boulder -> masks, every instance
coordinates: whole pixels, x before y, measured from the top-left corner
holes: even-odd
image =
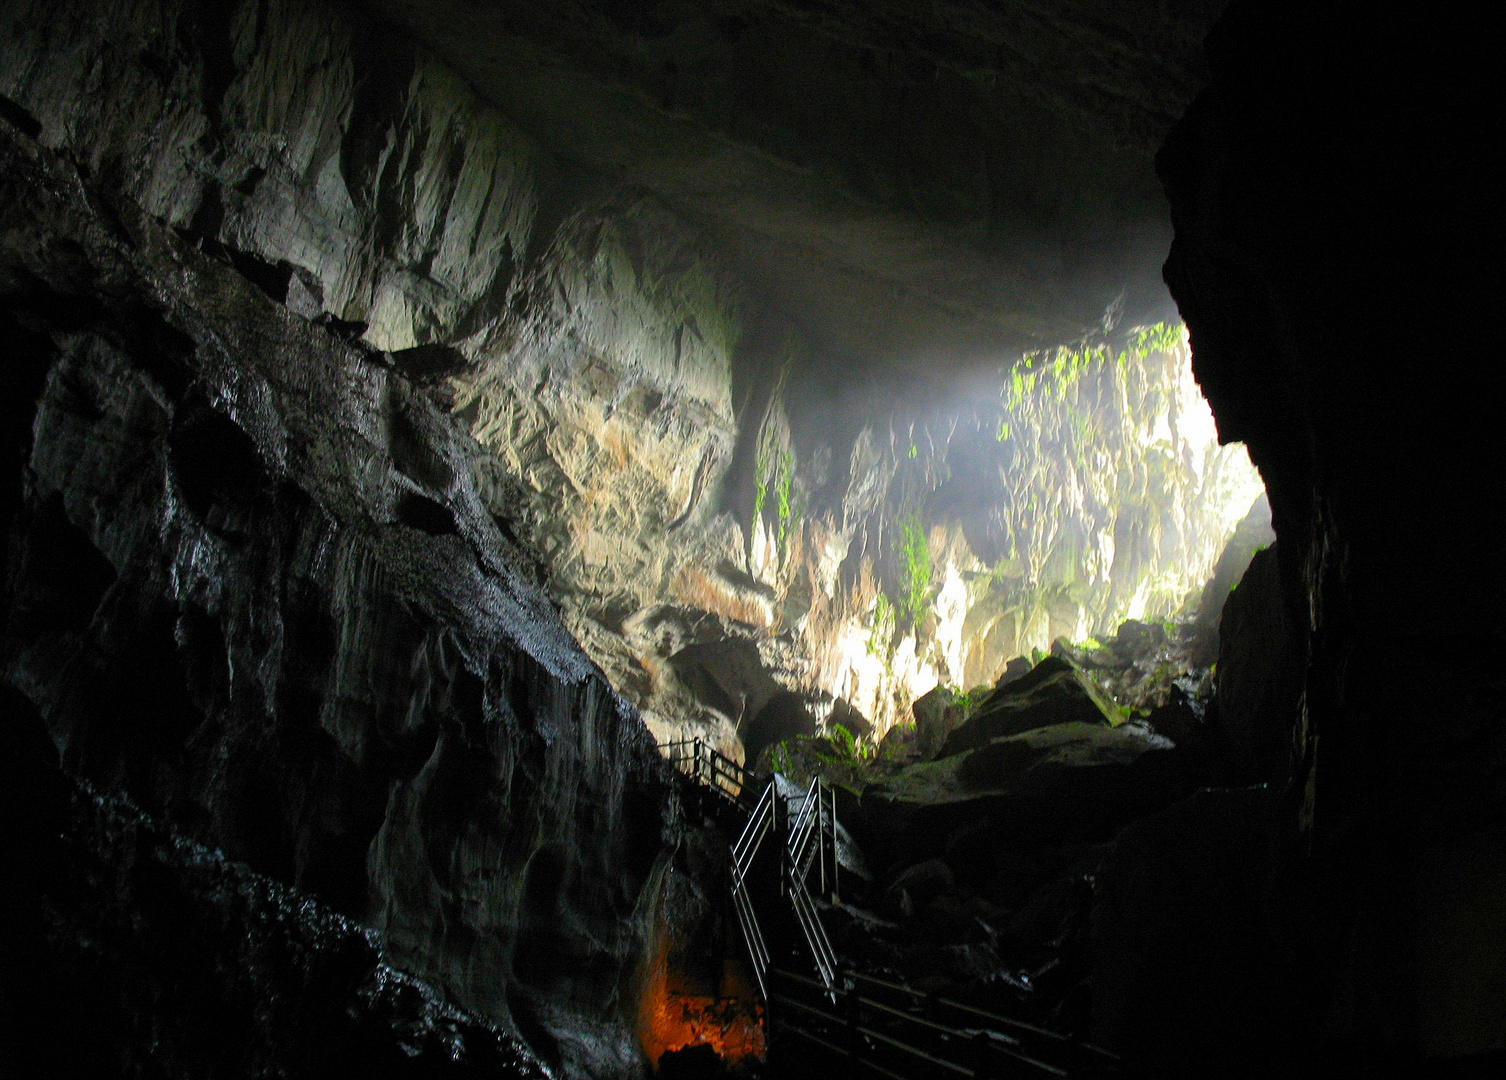
[[[951,891],[954,886],[954,877],[950,867],[941,859],[932,858],[908,867],[897,876],[886,892],[886,906],[907,918],[927,908],[937,896]]]
[[[993,739],[1056,725],[1077,724],[1107,727],[1112,724],[1113,706],[1079,669],[1063,658],[1052,656],[1044,659],[1027,674],[999,686],[980,703],[971,717],[948,735],[942,745],[939,757],[944,758],[981,747]]]
[[[1198,759],[1174,749],[1173,743],[1139,722],[1112,727],[1105,723],[1067,722],[995,739],[983,746],[933,761],[913,764],[864,790],[862,839],[866,854],[881,867],[920,861],[946,849],[951,838],[971,829],[965,848],[986,861],[991,844],[995,851],[1019,844],[1094,842],[1107,839],[1129,822],[1185,796],[1206,779]]]
[[[966,718],[966,708],[957,701],[956,694],[949,688],[939,685],[913,703],[912,712],[915,718],[915,753],[922,758],[931,758],[941,749],[950,735]]]

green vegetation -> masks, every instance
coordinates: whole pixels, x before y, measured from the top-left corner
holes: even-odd
[[[1182,326],[1178,324],[1161,322],[1141,329],[1136,334],[1135,347],[1137,355],[1143,358],[1154,352],[1170,353],[1182,344]]]
[[[849,729],[841,724],[835,724],[828,737],[833,748],[830,754],[817,750],[817,757],[823,764],[837,765],[867,761],[876,754],[876,746],[870,739],[858,740]]]
[[[868,652],[872,655],[884,658],[887,666],[896,620],[893,607],[886,593],[880,591],[877,597],[871,623],[868,645]]]
[[[766,751],[768,764],[774,769],[800,784],[808,783],[812,776],[819,774],[828,782],[859,792],[874,778],[874,767],[881,761],[898,763],[891,754],[881,758],[879,746],[871,739],[857,738],[842,724],[834,724],[827,735],[801,735],[784,740]]]
[[[1039,379],[1049,379],[1055,388],[1057,401],[1064,401],[1072,388],[1092,367],[1114,362],[1121,371],[1127,370],[1130,357],[1144,359],[1155,353],[1169,353],[1180,347],[1182,340],[1181,324],[1160,322],[1137,330],[1127,348],[1116,350],[1106,342],[1091,344],[1086,340],[1074,346],[1068,345],[1024,354],[1011,373],[1005,408],[1012,412],[1034,393]],[[1007,424],[1001,424],[1000,442],[1007,440]]]
[[[1001,420],[995,440],[1001,443],[1008,441],[1010,434],[1010,427],[1007,421]]]
[[[755,465],[756,493],[754,513],[754,522],[761,520],[767,497],[767,480],[769,469],[769,456],[767,443],[764,439],[760,439],[757,447]]]
[[[962,707],[965,712],[970,714],[984,699],[991,692],[992,688],[986,685],[981,685],[968,690],[953,691],[953,704]]]
[[[926,609],[931,586],[932,564],[927,533],[920,516],[916,515],[901,521],[903,541],[901,550],[904,560],[906,593],[903,598],[907,611],[913,621],[918,623]]]

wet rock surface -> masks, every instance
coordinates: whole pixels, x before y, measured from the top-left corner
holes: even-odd
[[[3,1015],[7,1075],[213,1077],[338,1075],[496,1077],[542,1080],[550,1073],[528,1047],[496,1024],[456,1007],[435,987],[390,966],[379,934],[335,912],[310,894],[273,880],[169,829],[120,796],[104,795],[58,770],[54,746],[29,702],[7,688],[3,702],[7,823],[24,867],[14,913],[4,927],[7,962]]]
[[[0,132],[4,248],[0,286],[15,362],[40,399],[15,410],[7,444],[28,464],[5,506],[10,523],[4,675],[39,711],[66,767],[104,791],[121,790],[187,836],[384,934],[387,961],[518,1037],[551,1069],[607,1075],[637,1071],[635,980],[650,932],[644,898],[669,820],[664,768],[643,725],[576,645],[477,495],[468,441],[430,397],[376,353],[276,305],[254,281],[88,179],[76,165],[6,126]],[[400,981],[370,989],[375,1012],[409,992]]]

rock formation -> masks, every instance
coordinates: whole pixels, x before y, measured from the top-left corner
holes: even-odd
[[[438,55],[403,40],[392,25],[317,6],[182,3],[169,8],[21,5],[8,20],[3,92],[38,124],[40,141],[79,160],[98,181],[229,261],[293,313],[325,323],[385,353],[472,433],[477,489],[488,510],[536,562],[572,633],[662,739],[698,733],[737,756],[783,723],[810,724],[851,706],[882,734],[932,685],[989,683],[1013,655],[1112,628],[1123,616],[1167,615],[1204,576],[1255,479],[1236,451],[1219,451],[1180,344],[1163,334],[1053,350],[1054,343],[1156,311],[1150,291],[1115,296],[1147,265],[1140,249],[1161,225],[1153,191],[1136,193],[1142,209],[1067,211],[1069,186],[1120,193],[1154,144],[1145,134],[1190,88],[1185,24],[1135,29],[1170,43],[1167,56],[1130,71],[1113,118],[1089,119],[1057,75],[977,53],[963,38],[912,62],[967,74],[983,160],[1006,161],[1039,110],[1068,117],[1049,137],[1086,156],[1058,186],[1035,184],[1042,207],[1010,213],[974,192],[948,210],[959,175],[983,166],[931,154],[925,127],[954,114],[956,86],[923,87],[896,54],[882,72],[865,66],[917,27],[873,25],[861,45],[833,45],[859,78],[907,99],[892,167],[908,195],[861,179],[842,136],[785,116],[799,144],[778,151],[714,96],[666,109],[642,64],[662,31],[588,7],[584,24],[566,28],[532,7],[498,3],[466,15],[443,4],[370,4],[428,39]],[[781,39],[791,15],[754,3],[743,13],[681,25],[702,66],[730,54],[746,65]],[[1123,28],[1092,30],[1074,64],[1114,54]],[[1088,266],[1075,232],[1102,228],[1115,235]],[[911,298],[902,309],[868,296],[877,277]],[[838,156],[809,176],[790,165],[817,148]],[[1027,33],[1057,42],[1084,29],[1047,21]],[[1020,244],[1060,247],[1062,255],[1021,260]],[[1046,348],[1009,375],[999,371],[1022,348]],[[622,126],[606,145],[595,131],[605,116]],[[986,111],[1040,92],[1047,104]],[[1002,40],[1027,31],[1004,20],[988,32]],[[816,231],[811,202],[832,203]],[[656,145],[654,162],[621,158]],[[805,71],[825,61],[788,53]]]
[[[171,1076],[234,1071],[180,1008],[155,1028],[149,1001],[174,983],[173,951],[203,951],[173,1001],[231,996],[259,1017],[236,1028],[268,1072],[319,1068],[319,1037],[269,1034],[306,1004],[359,1062],[583,1076],[639,1076],[659,984],[711,999],[727,925],[713,897],[720,834],[684,809],[654,744],[694,735],[749,763],[802,745],[880,783],[843,803],[872,862],[877,923],[932,926],[947,972],[1098,1025],[1138,1066],[1210,1071],[1238,1051],[1256,1071],[1363,1053],[1403,1063],[1501,1052],[1502,864],[1497,650],[1502,481],[1488,463],[1500,391],[1488,318],[1500,232],[1491,166],[1490,39],[1461,6],[1403,16],[1278,0],[1238,0],[1198,59],[1221,0],[876,3],[457,0],[15,0],[0,15],[0,323],[9,352],[0,418],[5,544],[4,737],[18,747],[22,847],[56,868],[17,894],[12,924],[43,1001],[67,1000],[70,982],[120,980],[123,998],[89,992],[127,1066],[154,1057]],[[1177,231],[1165,276],[1191,331],[1191,351],[1154,275],[1170,235],[1151,156],[1185,109],[1159,160]],[[1206,1005],[1239,984],[1239,1018]],[[1261,480],[1278,544],[1262,529]]]
[[[1496,334],[1486,318],[1500,286],[1494,253],[1503,233],[1487,131],[1497,125],[1496,37],[1468,4],[1405,12],[1274,2],[1235,4],[1209,41],[1211,80],[1159,157],[1177,232],[1165,275],[1191,330],[1195,369],[1226,438],[1245,441],[1270,494],[1284,597],[1303,634],[1302,698],[1284,726],[1295,750],[1275,789],[1280,834],[1267,902],[1305,998],[1302,1025],[1289,1036],[1330,1045],[1348,1066],[1407,1074],[1421,1056],[1460,1059],[1503,1051],[1501,971],[1506,970],[1506,864],[1500,829],[1503,719],[1498,668],[1462,658],[1494,654],[1506,584],[1494,547],[1506,504],[1500,471],[1489,465],[1501,395]]]
[[[485,510],[468,463],[468,442],[437,404],[383,355],[272,302],[256,280],[88,176],[88,170],[8,126],[3,133],[6,327],[15,371],[36,395],[6,434],[27,465],[8,495],[9,569],[4,671],[40,713],[69,771],[132,797],[204,842],[382,932],[393,965],[435,982],[462,1005],[526,1033],[533,1054],[570,1072],[631,1072],[637,1067],[635,981],[650,929],[647,914],[668,821],[664,768],[640,722],[571,639],[543,594],[513,568],[518,557]]]

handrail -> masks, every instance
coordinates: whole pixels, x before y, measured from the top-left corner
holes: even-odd
[[[1119,1060],[1111,1052],[1028,1023],[930,995],[875,976],[839,971],[839,959],[806,881],[818,856],[821,862],[820,891],[828,901],[836,898],[837,850],[836,793],[817,775],[803,794],[779,795],[780,778],[770,778],[752,798],[759,777],[699,738],[666,743],[660,748],[678,771],[712,790],[748,816],[731,850],[730,892],[759,993],[765,1002],[777,1002],[847,1031],[848,1049],[784,1020],[786,1030],[847,1058],[849,1070],[860,1068],[891,1080],[902,1080],[917,1067],[928,1076],[938,1069],[963,1079],[1002,1076],[998,1069],[1028,1070],[1038,1077],[1067,1077],[1069,1071],[1035,1055],[1081,1062],[1080,1053],[1108,1063]],[[779,880],[814,963],[816,980],[773,967],[771,953],[760,926],[747,880],[765,838],[775,830],[783,834]],[[832,1012],[774,991],[770,979],[775,975],[815,990],[832,1003]],[[925,1017],[861,993],[860,985],[926,1003]],[[900,1052],[913,1061],[892,1072],[868,1056],[878,1043]],[[859,1022],[864,1008],[886,1031]],[[845,999],[847,1018],[838,1017],[836,1006]],[[964,1050],[964,1062],[951,1059]]]
[[[794,876],[792,871],[789,880],[790,896],[796,916],[828,995],[835,997],[838,959],[811,897],[803,882]]]
[[[806,1002],[778,993],[771,1000],[862,1035],[874,1042],[882,1042],[928,1063],[968,1077],[996,1075],[988,1061],[989,1054],[995,1054],[1048,1077],[1066,1077],[1068,1070],[1032,1056],[1009,1045],[1015,1040],[995,1031],[961,1029],[913,1015],[863,996],[852,987],[845,991],[851,1012],[845,1018]],[[904,1039],[861,1023],[857,1009],[866,1006],[912,1027],[934,1033],[944,1040],[955,1039],[956,1048],[969,1047],[975,1063],[969,1065],[942,1057]],[[770,973],[789,982],[820,991],[826,990],[817,982],[781,968]],[[826,1046],[844,1054],[856,1065],[876,1065],[865,1060],[855,1044],[843,1051],[828,1042]],[[811,1034],[800,1029],[793,1029],[802,1036]],[[997,1044],[1001,1038],[1007,1045]]]
[[[736,912],[760,994],[766,1002],[768,998],[767,978],[770,956],[744,883],[734,878],[732,893]]]
[[[772,780],[765,788],[749,817],[748,821],[731,850],[731,889],[740,927],[761,996],[768,1001],[766,972],[770,962],[770,954],[760,928],[746,884],[747,873],[763,839],[771,829],[774,807],[775,785]]]
[[[766,787],[750,814],[748,822],[732,848],[733,867],[740,875],[744,874],[764,836],[770,830],[776,785],[771,781]]]
[[[856,982],[868,984],[904,994],[933,1006],[973,1016],[1004,1034],[1007,1029],[1012,1029],[1029,1037],[1064,1049],[1072,1047],[1096,1056],[1107,1062],[1117,1062],[1120,1057],[1111,1051],[1092,1043],[1075,1041],[1059,1033],[973,1006],[926,994],[911,987],[867,974],[854,972],[850,976]]]
[[[678,770],[702,782],[735,802],[746,801],[746,791],[757,784],[757,775],[700,738],[670,741],[659,748]]]

